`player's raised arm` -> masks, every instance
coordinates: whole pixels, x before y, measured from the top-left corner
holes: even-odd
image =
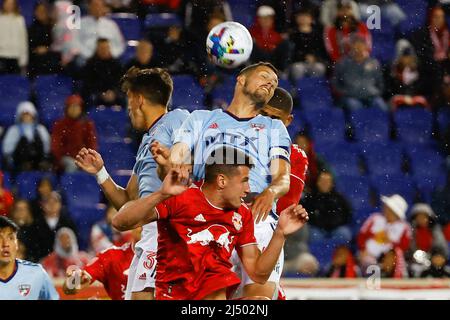
[[[263,284],[267,281],[276,265],[277,261],[285,242],[287,236],[302,228],[309,219],[306,210],[300,205],[291,205],[291,206],[282,211],[279,218],[279,222],[274,232],[270,243],[262,254],[256,245],[250,245],[237,248],[237,250],[246,272],[253,281],[257,283]]]
[[[100,154],[96,150],[83,148],[81,149],[76,157],[75,163],[84,171],[96,176],[97,181],[108,199],[118,211],[125,203],[138,197],[138,185],[136,175],[133,174],[127,184],[126,188],[117,185],[108,173],[104,165],[104,162]]]
[[[131,201],[125,204],[114,217],[111,224],[119,231],[124,231],[136,228],[157,220],[159,218],[155,208],[159,203],[173,196],[183,193],[188,188],[189,182],[185,177],[189,174],[182,171],[186,169],[171,169],[165,178],[160,189],[157,191],[149,195],[136,200]]]

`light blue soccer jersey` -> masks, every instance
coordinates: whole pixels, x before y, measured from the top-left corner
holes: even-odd
[[[251,157],[255,164],[250,173],[250,186],[251,192],[261,193],[271,183],[270,162],[276,158],[281,158],[289,162],[291,141],[286,128],[280,120],[276,120],[261,115],[251,118],[238,118],[229,112],[218,109],[213,111],[199,110],[192,113],[175,136],[174,144],[180,142],[186,143],[194,153],[194,180],[204,179],[206,160],[213,150],[224,145],[232,146],[245,152]]]
[[[59,296],[50,278],[47,273],[40,264],[37,264],[22,260],[16,259],[16,265],[15,270],[9,278],[5,280],[0,280],[0,300],[59,300]]]
[[[135,165],[132,172],[137,176],[139,192],[139,197],[143,197],[152,193],[159,189],[161,182],[157,174],[157,165],[150,151],[150,145],[155,140],[170,148],[175,135],[175,131],[180,129],[183,122],[189,115],[188,111],[180,109],[176,109],[165,114],[153,124],[143,138],[137,153]],[[148,250],[151,243],[151,237],[157,232],[156,223],[150,223],[143,226],[140,241],[136,243],[135,247],[137,253]]]
[[[150,152],[150,145],[155,140],[168,147],[171,148],[174,137],[174,132],[179,129],[184,121],[189,115],[188,111],[180,109],[176,109],[165,114],[158,120],[157,120],[144,136],[137,153],[135,165],[132,172],[137,175],[139,190],[139,198],[154,192],[159,189],[161,182],[157,174],[157,165]]]

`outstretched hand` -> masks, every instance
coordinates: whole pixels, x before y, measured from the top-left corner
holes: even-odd
[[[277,229],[278,227],[282,231],[285,236],[289,235],[297,231],[303,227],[307,222],[309,218],[308,214],[305,208],[302,207],[302,205],[297,205],[293,204],[281,212],[279,217]]]
[[[164,180],[160,189],[161,193],[166,196],[175,196],[180,194],[187,190],[190,184],[189,173],[188,169],[182,168],[174,168],[169,171]]]
[[[82,148],[77,155],[75,159],[75,164],[84,171],[91,174],[97,174],[101,170],[104,165],[104,162],[100,154],[96,151],[92,149]]]

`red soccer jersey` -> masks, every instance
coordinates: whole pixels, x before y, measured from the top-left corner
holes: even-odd
[[[92,278],[91,283],[97,280],[103,283],[105,289],[109,296],[113,300],[124,300],[125,291],[127,283],[128,274],[128,270],[134,255],[134,252],[130,243],[128,243],[120,247],[115,247],[115,246],[105,250],[97,255],[90,264],[83,269],[90,274]]]
[[[243,206],[236,210],[226,210],[213,206],[198,187],[193,186],[180,195],[168,199],[157,206],[158,220],[158,242],[156,288],[156,299],[183,300],[198,300],[218,290],[225,288],[229,289],[239,284],[240,280],[236,274],[231,271],[232,264],[228,261],[235,246],[257,244],[254,235],[254,224],[251,213],[247,207]]]
[[[300,200],[305,184],[306,179],[306,175],[308,168],[308,159],[306,154],[297,144],[292,144],[291,149],[291,155],[290,160],[291,164],[290,187],[289,192],[279,199],[277,203],[277,213],[279,214],[286,208],[293,204],[298,204]]]

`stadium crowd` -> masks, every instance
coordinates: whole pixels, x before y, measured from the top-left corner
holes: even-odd
[[[61,277],[69,265],[84,266],[92,256],[113,245],[121,245],[131,240],[129,234],[121,234],[112,228],[111,220],[116,210],[108,206],[93,177],[79,171],[73,159],[82,147],[99,150],[116,181],[127,181],[142,133],[133,131],[128,124],[125,95],[120,91],[119,78],[131,66],[142,68],[162,67],[169,70],[174,80],[172,107],[192,110],[222,108],[229,102],[237,70],[220,69],[209,62],[204,44],[208,33],[217,23],[232,20],[244,23],[254,40],[251,62],[270,61],[280,70],[280,85],[291,93],[294,99],[294,121],[288,128],[291,138],[308,154],[309,170],[301,202],[310,214],[310,222],[286,243],[285,276],[349,278],[364,276],[368,265],[379,264],[383,278],[450,277],[449,258],[450,230],[450,64],[449,1],[401,0],[323,0],[296,1],[256,0],[147,0],[33,1],[2,0],[0,11],[0,134],[1,140],[0,215],[8,216],[19,225],[20,257],[41,263],[52,277]],[[80,29],[69,29],[71,16],[65,11],[72,3],[81,7]],[[370,5],[377,5],[381,13],[379,27],[371,25]]]

